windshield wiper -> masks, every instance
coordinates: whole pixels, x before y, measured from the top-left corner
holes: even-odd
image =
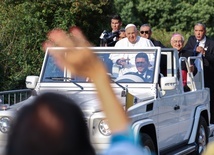
[[[111,79],[112,82],[116,84],[124,90],[126,90],[126,88],[119,83],[113,80],[116,79],[115,77],[108,73],[107,73]]]
[[[82,86],[72,80],[76,80],[74,78],[64,77],[45,77],[45,79],[50,79],[54,81],[68,80],[70,81],[68,82],[72,82],[74,85],[78,86],[82,91],[84,88]]]

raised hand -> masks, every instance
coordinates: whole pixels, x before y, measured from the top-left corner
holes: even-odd
[[[69,47],[69,50],[55,51],[56,50],[50,51],[50,53],[55,59],[57,64],[62,68],[65,66],[70,70],[70,72],[76,75],[86,77],[93,79],[95,73],[94,72],[98,67],[103,65],[97,57],[88,47],[90,46],[89,42],[88,42],[80,29],[76,27],[74,27],[70,29],[70,33],[68,33],[64,31],[59,29],[55,29],[48,33],[47,38],[49,39],[44,42],[43,47],[44,50],[49,47],[53,47],[57,46],[62,47]],[[80,47],[82,48],[77,48]]]
[[[129,124],[129,119],[125,114],[124,110],[119,101],[115,95],[110,85],[110,81],[105,68],[103,64],[95,54],[88,47],[90,45],[83,34],[81,30],[76,27],[74,27],[70,30],[70,34],[64,31],[59,29],[55,29],[50,32],[47,37],[48,38],[43,45],[44,52],[48,47],[68,47],[68,50],[64,50],[50,51],[50,54],[55,58],[56,62],[62,69],[66,66],[70,71],[72,73],[79,76],[88,77],[93,81],[97,90],[98,96],[100,100],[101,105],[108,120],[112,133],[116,132],[120,132],[126,130]]]

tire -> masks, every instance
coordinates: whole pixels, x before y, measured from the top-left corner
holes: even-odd
[[[201,116],[199,121],[198,130],[197,128],[197,133],[195,141],[196,145],[196,149],[194,153],[192,154],[196,155],[200,155],[202,153],[206,146],[208,142],[208,132],[207,123],[205,119],[203,119],[205,118]]]
[[[147,150],[148,154],[148,155],[152,155],[157,154],[156,149],[154,143],[152,139],[148,134],[144,133],[143,134],[142,132],[141,137],[142,146]]]

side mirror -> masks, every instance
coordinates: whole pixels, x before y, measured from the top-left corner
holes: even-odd
[[[176,88],[177,82],[177,78],[175,77],[161,77],[161,86],[162,90],[172,90]]]
[[[34,89],[35,88],[39,78],[38,76],[27,76],[26,79],[25,84],[26,82],[26,87],[30,89]]]

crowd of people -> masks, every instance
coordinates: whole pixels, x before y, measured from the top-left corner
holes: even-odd
[[[89,138],[89,132],[85,122],[84,115],[76,102],[63,95],[57,94],[51,92],[49,93],[41,94],[30,104],[22,108],[19,112],[15,122],[12,126],[8,139],[8,143],[6,149],[6,155],[84,155],[95,155],[95,151],[91,145]],[[71,35],[62,30],[52,30],[48,35],[48,39],[43,45],[44,52],[47,47],[61,46],[59,47],[75,47],[66,52],[66,58],[64,51],[53,52],[49,53],[53,56],[60,68],[64,68],[65,65],[72,74],[82,77],[86,77],[91,78],[95,86],[100,103],[110,126],[112,135],[110,145],[104,154],[107,155],[116,155],[120,154],[127,155],[148,155],[147,150],[143,148],[140,144],[136,144],[131,128],[129,119],[125,113],[123,108],[111,87],[109,77],[106,73],[107,71],[102,62],[93,51],[88,48],[89,44],[82,32],[79,28],[75,27],[70,30]],[[79,46],[84,48],[74,48]]]
[[[170,43],[173,48],[177,49],[179,53],[179,57],[185,57],[187,58],[191,56],[197,56],[203,59],[204,77],[205,87],[208,87],[210,90],[210,103],[211,121],[214,125],[214,68],[214,41],[206,35],[206,26],[202,23],[196,23],[194,26],[194,35],[190,36],[186,44],[184,45],[185,41],[183,35],[179,33],[174,33],[171,37]],[[125,30],[125,38],[115,38],[115,43],[110,46],[121,47],[147,47],[158,46],[164,48],[165,46],[159,41],[155,40],[152,36],[152,27],[148,24],[143,24],[138,31],[136,26],[131,23],[126,25]],[[118,54],[113,54],[108,57],[112,60],[113,64],[114,63],[125,66],[124,62],[127,58],[127,54],[122,56]],[[188,91],[187,82],[187,70],[186,66],[183,61],[182,66],[182,73],[184,88],[185,91]],[[200,71],[200,66],[195,62],[191,61],[190,67],[190,71],[193,72],[193,75],[196,75],[197,71]],[[122,24],[122,19],[118,20],[119,24],[114,28],[113,25],[117,19],[113,18],[112,17],[111,22],[112,31],[120,31]],[[132,56],[129,61],[129,68],[131,65],[135,65],[135,56]],[[121,17],[118,14],[117,17]]]
[[[85,123],[84,116],[82,112],[75,102],[65,96],[53,93],[46,93],[38,97],[30,104],[22,108],[19,112],[17,118],[12,127],[8,138],[8,142],[6,150],[6,155],[14,155],[18,154],[27,155],[60,155],[69,155],[73,154],[78,155],[95,155],[95,152],[90,143],[87,127]],[[116,155],[120,154],[127,155],[147,155],[146,149],[144,149],[134,142],[129,119],[124,112],[124,110],[110,85],[110,79],[106,73],[106,69],[101,61],[88,47],[90,45],[80,29],[73,27],[70,31],[71,35],[64,31],[58,29],[53,30],[48,34],[47,39],[43,46],[44,52],[47,47],[61,46],[59,47],[84,47],[80,49],[73,48],[66,53],[66,57],[64,51],[51,52],[58,65],[62,68],[67,67],[71,73],[83,77],[89,77],[95,85],[101,106],[108,120],[112,132],[111,143],[105,154],[108,155]],[[211,96],[211,122],[214,123],[214,111],[213,107],[214,87],[213,79],[214,73],[214,42],[206,36],[206,28],[204,24],[199,23],[194,26],[194,36],[190,37],[186,45],[184,47],[184,37],[177,33],[173,35],[170,41],[173,48],[177,49],[180,56],[188,57],[194,55],[200,56],[203,60],[205,80],[205,86],[210,88]],[[152,30],[148,24],[141,25],[139,37],[137,29],[134,24],[128,24],[125,28],[125,37],[113,40],[116,47],[138,47],[159,46],[164,47],[162,43],[151,38]],[[148,58],[144,53],[139,53],[133,58],[137,68],[136,74],[142,74],[142,70],[146,68],[148,76],[150,74],[148,68],[149,65]],[[122,24],[122,20],[112,19],[111,22],[112,28],[112,32],[119,31]],[[117,63],[122,63],[123,57],[118,57],[111,59]],[[196,65],[192,64],[191,69],[193,73],[197,70]],[[204,154],[208,155],[213,146],[209,146],[210,150],[207,150]]]
[[[194,26],[194,35],[190,36],[186,44],[184,45],[185,41],[183,35],[179,33],[174,33],[171,37],[170,41],[171,47],[177,49],[179,57],[185,57],[187,58],[191,56],[196,56],[202,59],[204,72],[204,79],[205,87],[208,87],[210,90],[210,123],[214,124],[214,67],[214,41],[206,35],[206,28],[205,24],[201,23],[196,23]],[[120,37],[116,38],[115,45],[111,46],[120,47],[147,47],[158,46],[164,48],[166,47],[159,41],[152,38],[152,29],[151,25],[147,24],[143,24],[138,31],[134,24],[130,23],[125,28],[125,36],[121,39]],[[183,61],[181,65],[182,71],[183,84],[184,86],[184,91],[188,91],[190,90],[187,85],[187,70],[186,66]],[[200,66],[195,59],[195,61],[191,60],[190,68],[189,68],[193,75],[196,75],[198,71],[202,71]],[[114,55],[109,57],[114,63],[125,66],[125,65],[123,60],[127,57],[121,57],[118,55],[112,54]],[[117,27],[118,32],[121,29],[122,21],[120,17],[120,26]],[[135,60],[133,56],[133,62]],[[112,18],[111,21],[112,24]]]

